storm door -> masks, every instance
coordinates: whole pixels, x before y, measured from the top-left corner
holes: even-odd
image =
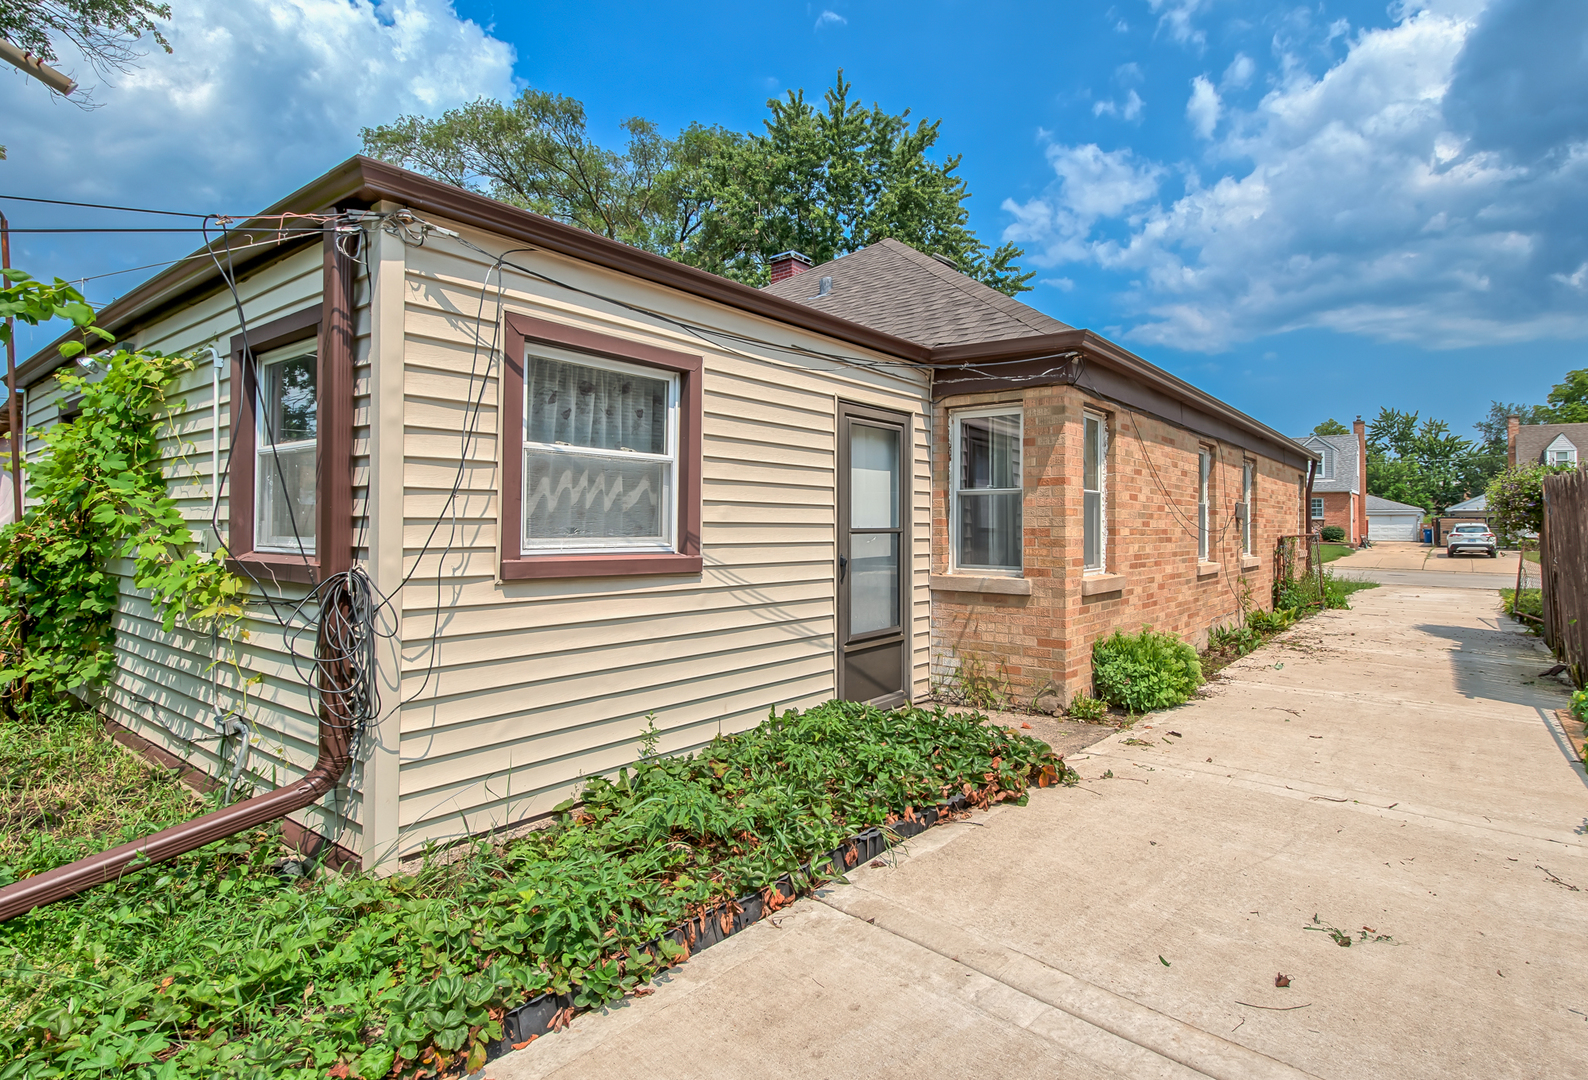
[[[900,413],[841,403],[839,412],[837,516],[837,688],[839,698],[890,707],[908,700],[909,644],[908,626],[909,572],[909,418]]]

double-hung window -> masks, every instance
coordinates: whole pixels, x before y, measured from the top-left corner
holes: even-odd
[[[1314,497],[1311,500],[1311,508],[1310,515],[1313,521],[1324,519],[1324,501],[1322,497]]]
[[[1018,410],[998,409],[955,413],[952,430],[952,506],[955,566],[960,569],[989,570],[1018,573],[1023,569],[1022,413]]]
[[[502,424],[500,572],[503,581],[657,574],[699,574],[702,570],[701,535],[702,357],[517,312],[504,316],[509,343],[504,358],[501,391]]]
[[[1198,536],[1198,561],[1207,562],[1210,558],[1210,490],[1212,454],[1205,446],[1198,451],[1198,489],[1197,512]]]
[[[1241,509],[1242,553],[1249,556],[1253,554],[1253,516],[1255,481],[1255,462],[1246,459],[1243,463]]]
[[[1083,563],[1085,571],[1103,571],[1106,567],[1106,522],[1105,507],[1107,472],[1107,426],[1103,416],[1088,412],[1083,414]]]
[[[308,556],[315,554],[318,398],[317,387],[318,363],[315,340],[311,339],[259,356],[254,463],[254,550]]]
[[[525,356],[522,491],[523,551],[598,552],[616,550],[672,551],[676,531],[679,375],[595,357],[581,357],[546,348],[531,348]]]

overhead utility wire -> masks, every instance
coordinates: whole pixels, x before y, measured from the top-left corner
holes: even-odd
[[[86,208],[111,210],[125,212],[187,217],[198,219],[223,216],[219,215],[133,207],[66,200],[0,194],[0,199],[7,200]],[[242,219],[244,215],[233,215],[238,219]]]

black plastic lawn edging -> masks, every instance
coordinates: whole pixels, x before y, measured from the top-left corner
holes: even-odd
[[[801,866],[796,873],[783,875],[762,891],[719,904],[633,951],[656,955],[664,938],[686,950],[681,962],[744,929],[831,880],[845,881],[846,872],[877,858],[895,844],[914,837],[970,807],[968,797],[957,794],[936,808],[925,810],[911,820],[902,819],[885,827],[872,827],[849,837],[833,850]],[[572,994],[543,993],[506,1012],[503,1021],[503,1037],[487,1045],[487,1060],[492,1060],[566,1023],[576,1011]],[[769,894],[775,891],[781,899],[767,911]]]

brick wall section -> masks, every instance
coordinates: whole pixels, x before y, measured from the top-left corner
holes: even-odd
[[[1094,398],[1077,387],[1056,386],[949,398],[936,406],[934,428],[933,575],[951,575],[952,539],[949,532],[950,414],[954,409],[1007,403],[1023,409],[1024,576],[1031,584],[1030,596],[934,589],[932,608],[932,673],[935,686],[949,686],[973,673],[1000,686],[1015,704],[1030,708],[1039,696],[1052,695],[1059,705],[1091,686],[1090,655],[1093,641],[1120,628],[1135,632],[1145,623],[1204,647],[1209,629],[1237,619],[1243,595],[1257,606],[1270,607],[1276,538],[1297,532],[1301,510],[1301,473],[1277,462]],[[1083,597],[1082,439],[1084,409],[1107,417],[1108,461],[1106,500],[1107,572],[1123,576],[1116,591]],[[1210,564],[1199,566],[1196,528],[1198,448],[1212,448]],[[1256,462],[1252,558],[1242,558],[1236,512],[1245,458]]]
[[[1356,533],[1357,513],[1357,496],[1346,492],[1315,493],[1315,498],[1323,498],[1324,514],[1321,526],[1337,525],[1344,529],[1348,542],[1359,545],[1361,537]]]

